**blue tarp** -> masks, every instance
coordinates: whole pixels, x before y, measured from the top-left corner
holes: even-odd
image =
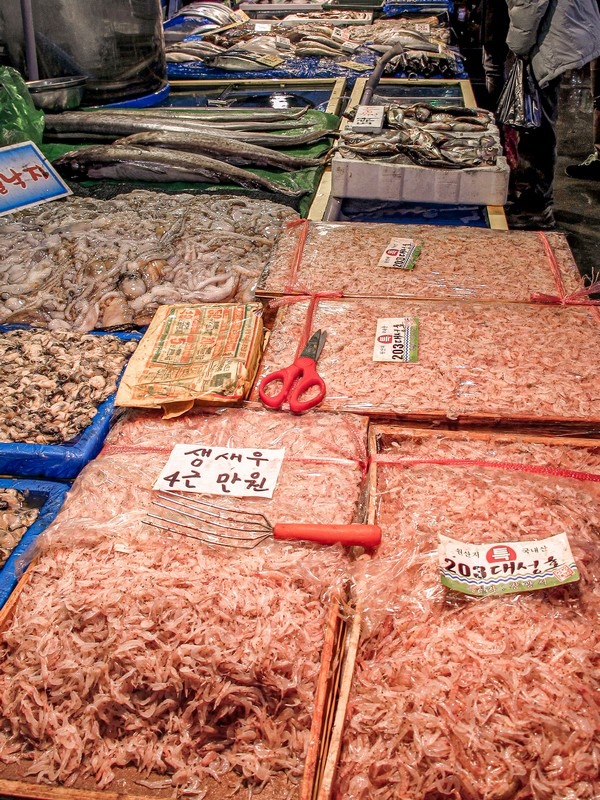
[[[0,571],[0,609],[2,607],[17,584],[27,560],[25,555],[35,540],[48,526],[56,516],[63,503],[70,485],[46,481],[7,478],[0,480],[0,488],[12,488],[25,494],[40,511],[38,517],[25,533]]]
[[[455,205],[389,202],[377,200],[353,200],[347,199],[343,201],[338,219],[343,221],[362,222],[380,222],[402,224],[426,224],[442,226],[453,226],[490,227],[485,206],[469,205]]]
[[[80,434],[68,442],[60,444],[0,443],[0,473],[14,475],[66,480],[74,478],[88,462],[98,454],[108,433],[114,409],[115,393],[99,406],[97,412],[90,425]],[[91,331],[95,335],[112,335],[125,340],[141,340],[143,334],[136,332],[103,332]],[[0,332],[13,329],[29,327],[24,325],[0,325]]]
[[[389,18],[397,17],[407,13],[436,14],[446,12],[448,15],[452,13],[454,6],[452,0],[411,0],[411,2],[390,2],[384,3],[382,10],[383,16]]]

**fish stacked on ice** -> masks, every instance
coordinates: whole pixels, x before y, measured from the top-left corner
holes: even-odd
[[[159,304],[221,302],[236,299],[246,302],[284,223],[298,216],[289,208],[267,201],[221,196],[168,195],[140,190],[105,201],[73,197],[3,218],[0,228],[4,243],[0,269],[0,322],[24,322],[44,325],[54,329],[86,330],[125,324],[148,324]]]

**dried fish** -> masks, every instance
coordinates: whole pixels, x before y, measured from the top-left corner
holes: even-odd
[[[220,159],[237,166],[250,165],[281,168],[287,171],[325,164],[325,159],[306,158],[289,155],[270,149],[216,135],[161,133],[152,132],[133,135],[116,141],[115,145],[144,145],[201,154]]]
[[[38,509],[28,504],[24,494],[12,488],[1,488],[0,493],[0,568],[3,566],[23,535],[36,519],[39,513]]]
[[[178,181],[234,184],[292,197],[299,197],[307,192],[302,189],[292,189],[261,176],[219,160],[199,154],[151,147],[113,144],[91,146],[68,152],[52,163],[66,177],[78,179],[87,178],[101,179],[105,178],[159,182],[171,182]]]

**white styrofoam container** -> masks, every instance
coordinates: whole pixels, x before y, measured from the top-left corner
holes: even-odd
[[[510,170],[505,157],[498,157],[496,165],[459,169],[449,169],[425,167],[412,164],[399,164],[343,158],[336,153],[332,161],[332,196],[339,198],[374,199],[408,202],[424,202],[446,204],[467,204],[501,206],[506,203]]]

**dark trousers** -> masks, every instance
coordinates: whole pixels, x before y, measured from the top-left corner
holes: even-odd
[[[593,136],[594,148],[600,157],[600,57],[591,62],[590,68],[591,72],[591,89],[593,100]]]
[[[553,186],[557,155],[556,123],[558,115],[560,76],[539,91],[542,114],[541,124],[539,128],[519,132],[519,164],[513,177],[513,183],[521,203],[535,211],[540,211],[553,204]]]

